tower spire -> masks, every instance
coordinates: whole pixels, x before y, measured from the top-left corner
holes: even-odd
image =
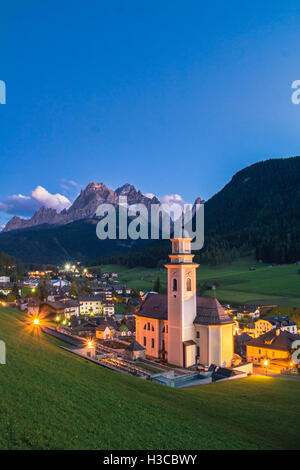
[[[191,242],[192,238],[175,238],[171,239],[172,245],[172,252],[169,256],[170,260],[169,264],[165,265],[168,271],[168,362],[182,367],[188,367],[196,363],[195,331],[193,322],[196,316],[196,269],[199,265],[193,262],[194,255],[191,252]]]

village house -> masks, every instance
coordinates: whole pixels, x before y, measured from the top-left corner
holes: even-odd
[[[27,274],[30,279],[39,279],[45,276],[49,276],[53,275],[53,271],[52,270],[48,270],[42,271],[37,270],[35,271],[29,271]]]
[[[236,310],[235,314],[238,321],[243,321],[249,318],[251,318],[253,322],[254,321],[260,316],[260,307],[256,305],[249,304],[242,306]]]
[[[69,319],[73,316],[79,317],[79,303],[75,300],[68,298],[67,299],[55,300],[51,301],[50,299],[45,302],[39,302],[39,314],[48,317],[55,319],[59,318],[59,320],[64,318]]]
[[[230,366],[233,356],[233,334],[234,322],[215,298],[197,297],[196,292],[196,269],[199,265],[193,262],[194,256],[191,252],[191,239],[185,238],[172,239],[172,254],[169,255],[171,262],[166,265],[168,272],[168,294],[148,294],[139,311],[135,314],[136,320],[136,339],[146,350],[146,355],[154,358],[166,360],[171,364],[182,367],[189,367],[196,364],[208,365],[213,363],[219,366]]]
[[[12,292],[15,282],[3,282],[1,283],[0,284],[0,293],[6,296]],[[22,283],[18,282],[19,283],[16,283],[18,291],[18,293],[21,297],[22,289]]]
[[[287,331],[294,334],[297,334],[297,323],[292,320],[288,317],[284,315],[280,315],[267,318],[262,318],[258,319],[255,323],[255,337],[259,336],[275,328],[279,328],[282,330]]]
[[[137,341],[133,341],[132,343],[125,348],[125,355],[129,360],[133,360],[144,359],[145,357],[145,351],[146,351],[144,347],[140,345]]]
[[[69,287],[71,284],[71,282],[67,280],[59,279],[54,279],[50,281],[52,286],[55,287],[61,288],[65,287]]]
[[[95,330],[97,340],[98,339],[106,340],[112,338],[114,334],[115,329],[106,323],[103,324],[99,325]]]
[[[104,299],[102,295],[94,295],[96,296],[88,295],[79,295],[78,299],[80,306],[80,315],[113,315],[115,311],[115,305],[113,301],[108,301]]]
[[[258,365],[263,365],[266,360],[274,361],[283,360],[288,368],[294,340],[300,340],[300,335],[281,330],[278,328],[272,328],[270,331],[256,338],[253,338],[246,343],[247,357],[247,361],[251,362]]]
[[[96,296],[97,295],[101,295],[105,300],[109,301],[113,300],[112,288],[108,287],[94,286],[94,284],[91,288],[92,294]]]

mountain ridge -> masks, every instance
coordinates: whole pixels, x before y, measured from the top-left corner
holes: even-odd
[[[247,252],[255,252],[257,259],[272,263],[287,263],[300,261],[300,156],[282,159],[271,159],[256,163],[238,171],[223,188],[205,203],[204,215],[205,219],[205,239],[204,248],[195,255],[195,261],[216,264],[231,261],[232,257],[246,249]],[[24,230],[13,230],[0,233],[0,250],[28,262],[47,263],[63,261],[67,259],[64,253],[68,253],[69,258],[94,262],[110,257],[109,261],[134,266],[143,266],[154,267],[165,260],[169,252],[169,244],[164,240],[122,240],[98,240],[95,227],[97,219],[91,217],[86,219],[78,219],[66,225],[43,224]],[[117,194],[105,193],[105,198],[113,198],[125,193],[130,194],[129,203],[138,192],[129,185],[122,185]],[[82,211],[81,202],[93,212],[94,208],[86,192],[75,206],[73,213],[79,217]],[[137,198],[145,197],[140,193]]]
[[[110,189],[103,183],[91,182],[83,189],[70,207],[59,212],[53,209],[42,206],[38,209],[30,219],[22,219],[21,217],[15,216],[8,222],[3,230],[5,232],[24,229],[45,224],[54,225],[63,225],[74,222],[77,220],[81,220],[95,217],[97,207],[101,204],[108,203],[117,206],[120,196],[126,196],[129,204],[135,204],[140,203],[145,204],[148,209],[151,204],[159,204],[160,202],[156,196],[150,198],[144,195],[140,190],[136,190],[135,186],[127,183],[115,190]]]

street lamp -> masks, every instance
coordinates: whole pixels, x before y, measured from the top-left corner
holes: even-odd
[[[270,361],[266,360],[265,359],[264,364],[266,372],[266,376],[267,374],[267,369],[269,362]]]

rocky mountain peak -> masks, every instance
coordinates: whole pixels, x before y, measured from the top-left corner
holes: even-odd
[[[148,207],[154,203],[159,203],[159,200],[155,197],[151,199],[144,195],[132,185],[127,183],[122,186],[115,191],[107,187],[103,182],[90,182],[80,193],[72,205],[68,209],[64,209],[62,212],[58,213],[53,209],[43,206],[29,219],[24,219],[15,216],[9,221],[3,231],[7,231],[26,228],[43,224],[49,224],[64,225],[82,219],[93,218],[99,205],[105,203],[109,203],[116,206],[120,196],[126,196],[129,204],[143,203]]]

